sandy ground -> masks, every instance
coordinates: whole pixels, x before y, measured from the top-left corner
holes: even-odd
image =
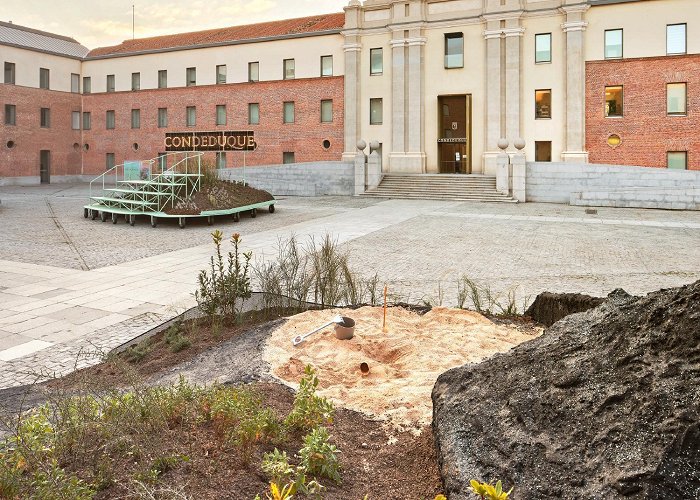
[[[349,408],[388,422],[400,429],[415,429],[430,423],[432,416],[431,391],[438,376],[447,370],[471,362],[478,362],[533,338],[532,332],[524,333],[513,327],[496,324],[478,313],[457,309],[435,308],[423,316],[402,308],[389,308],[387,314],[387,332],[382,331],[383,309],[375,307],[364,307],[356,310],[341,309],[320,311],[309,311],[292,317],[283,325],[273,331],[263,351],[263,359],[270,364],[273,375],[288,385],[297,387],[305,365],[310,364],[317,369],[321,388],[318,393],[329,398],[338,405]],[[336,339],[332,326],[311,336],[298,346],[293,346],[291,339],[297,335],[306,333],[331,320],[337,313],[356,320],[355,337],[349,340]],[[362,362],[369,364],[369,373],[365,375],[359,370]]]

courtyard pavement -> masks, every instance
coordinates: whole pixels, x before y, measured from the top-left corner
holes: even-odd
[[[303,240],[331,235],[350,252],[353,267],[366,276],[377,274],[381,284],[387,283],[393,299],[455,306],[457,299],[457,280],[461,275],[477,281],[503,299],[511,293],[521,309],[542,291],[587,293],[600,296],[620,287],[635,295],[700,280],[700,212],[597,208],[597,214],[587,214],[584,208],[549,204],[512,204],[393,200],[355,197],[280,198],[275,214],[261,213],[254,219],[244,216],[239,223],[219,218],[211,228],[201,221],[181,230],[175,224],[161,223],[155,230],[142,219],[132,228],[121,219],[117,225],[84,219],[82,208],[88,193],[87,185],[53,185],[30,187],[0,187],[0,388],[24,385],[98,362],[105,353],[196,304],[193,297],[198,272],[206,267],[213,248],[210,233],[214,229],[242,234],[244,250],[252,250],[256,258],[274,258],[278,241],[293,234]]]

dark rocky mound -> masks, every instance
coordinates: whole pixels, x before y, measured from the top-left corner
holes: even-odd
[[[700,296],[700,281],[684,287],[659,291],[640,298],[615,290],[604,304],[587,312],[571,315],[555,324],[541,337],[477,365],[467,365],[446,372],[438,378],[432,394],[434,409],[433,428],[439,453],[442,476],[450,500],[473,498],[467,491],[472,477],[486,481],[501,479],[508,488],[515,486],[512,499],[696,499],[700,496]]]
[[[535,300],[526,311],[525,315],[546,326],[550,326],[568,315],[589,310],[603,303],[605,299],[582,294],[566,293],[559,293],[543,292],[538,295]]]

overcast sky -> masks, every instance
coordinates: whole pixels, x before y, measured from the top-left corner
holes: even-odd
[[[0,0],[0,20],[72,37],[87,47],[92,48],[117,44],[132,37],[132,3],[135,7],[135,34],[137,38],[275,20],[341,11],[349,0],[147,0]]]

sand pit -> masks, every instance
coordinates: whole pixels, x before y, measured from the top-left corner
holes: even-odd
[[[270,364],[273,374],[286,384],[296,387],[306,364],[310,364],[317,369],[321,388],[318,393],[329,398],[336,404],[384,420],[401,429],[415,429],[430,423],[432,415],[431,391],[438,376],[447,370],[471,362],[477,362],[531,339],[542,331],[524,333],[513,327],[496,324],[476,312],[436,307],[423,316],[402,308],[390,308],[387,313],[387,332],[382,332],[383,309],[376,307],[364,307],[356,310],[339,309],[320,311],[309,311],[292,317],[283,325],[273,332],[264,349],[263,359]],[[297,335],[306,333],[331,320],[337,313],[356,320],[355,337],[349,340],[337,340],[330,326],[295,347],[290,340]],[[363,376],[360,368],[361,363],[367,363],[370,372]]]

